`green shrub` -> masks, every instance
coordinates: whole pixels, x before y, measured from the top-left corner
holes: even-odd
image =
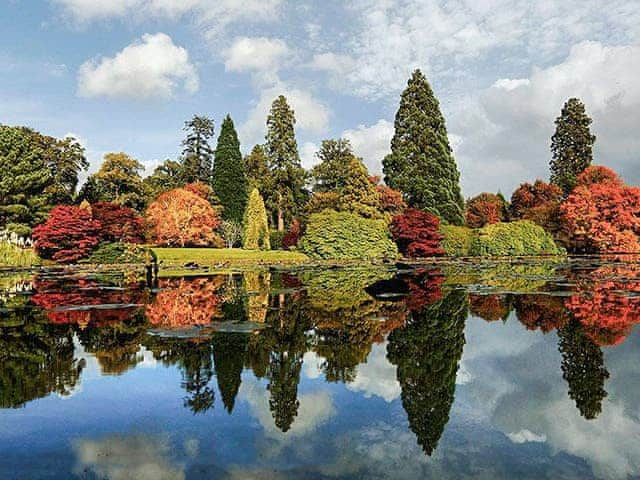
[[[114,243],[102,243],[93,251],[89,257],[82,261],[83,263],[96,264],[127,264],[148,263],[153,259],[155,254],[149,249],[136,244]]]
[[[270,243],[271,249],[278,250],[282,250],[283,248],[283,238],[286,233],[287,232],[282,231],[272,230],[270,232]]]
[[[327,259],[351,259],[370,260],[386,258],[396,259],[398,254],[396,245],[391,239],[386,221],[366,219],[355,214],[326,210],[320,213],[312,214],[309,218],[306,233],[300,243],[301,250],[312,258]]]
[[[554,255],[565,253],[555,243],[552,236],[541,227],[528,220],[516,221],[518,222],[492,224],[479,229],[471,245],[470,254],[474,256],[495,256]]]
[[[444,237],[440,243],[440,247],[445,251],[447,255],[455,257],[461,257],[470,256],[470,248],[476,234],[474,230],[464,226],[448,225],[441,225],[439,227],[439,231]]]

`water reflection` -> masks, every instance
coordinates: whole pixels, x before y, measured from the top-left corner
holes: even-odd
[[[350,392],[363,395],[375,406],[371,393],[392,406],[399,394],[402,416],[396,418],[428,457],[436,454],[452,421],[458,388],[475,382],[475,371],[463,362],[468,325],[483,319],[498,327],[518,322],[524,335],[541,335],[555,345],[555,354],[547,352],[543,357],[565,384],[564,397],[586,423],[612,415],[613,404],[606,401],[608,385],[614,379],[603,348],[623,344],[640,318],[640,269],[633,264],[587,264],[571,265],[505,265],[470,267],[458,265],[398,273],[389,269],[363,269],[290,272],[251,272],[245,274],[163,279],[152,289],[125,275],[43,275],[3,282],[0,302],[0,408],[21,408],[52,393],[68,397],[83,381],[87,355],[94,359],[102,375],[123,377],[137,370],[147,351],[160,366],[180,372],[174,386],[179,387],[184,408],[198,419],[219,412],[232,419],[247,414],[237,408],[242,398],[273,437],[307,434],[309,421],[325,424],[343,408],[330,394],[331,389],[345,384]],[[146,439],[113,436],[76,445],[83,467],[109,479],[112,466],[99,464],[89,453],[121,444],[144,450]],[[547,444],[547,436],[541,429],[494,420],[514,445]],[[180,472],[165,461],[163,441],[153,440],[148,444],[160,452],[152,460],[170,473]],[[319,380],[324,388],[310,392],[302,389],[306,378]],[[547,395],[541,383],[525,394],[531,398]]]

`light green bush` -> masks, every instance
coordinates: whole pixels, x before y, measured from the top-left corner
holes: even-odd
[[[366,219],[355,214],[326,210],[320,213],[312,214],[309,218],[306,232],[299,245],[302,251],[313,258],[326,259],[347,259],[373,260],[387,258],[396,259],[398,254],[397,247],[391,239],[386,220]]]
[[[564,253],[563,249],[559,248],[555,243],[552,236],[541,227],[528,220],[516,221],[518,222],[492,224],[479,229],[471,245],[470,252],[471,256],[515,256],[538,255],[558,255]]]
[[[439,229],[444,238],[441,240],[440,247],[445,251],[447,255],[455,257],[462,257],[469,256],[471,246],[476,235],[475,231],[465,226],[447,225],[440,225]]]

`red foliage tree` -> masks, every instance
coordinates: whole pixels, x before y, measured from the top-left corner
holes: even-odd
[[[178,188],[161,194],[155,201],[151,203],[146,212],[146,219],[151,231],[152,236],[155,242],[160,245],[185,247],[186,246],[219,246],[223,243],[215,231],[220,223],[220,219],[209,202],[200,196],[186,189]]]
[[[288,250],[292,247],[296,247],[300,238],[302,235],[302,227],[298,219],[294,219],[285,235],[283,237],[282,241],[282,245],[285,250]]]
[[[481,228],[486,225],[501,222],[507,220],[507,213],[505,201],[500,195],[489,193],[482,193],[466,201],[466,210],[465,215],[467,226],[474,228]]]
[[[420,270],[402,280],[408,288],[408,294],[405,300],[405,304],[408,309],[412,311],[416,311],[428,305],[430,305],[442,299],[443,295],[442,286],[444,282],[445,278],[444,274],[439,270]]]
[[[90,210],[74,206],[62,205],[52,208],[47,221],[33,229],[33,237],[38,255],[43,258],[50,259],[63,263],[71,263],[88,256],[99,243],[101,224],[93,218]]]
[[[559,230],[558,216],[560,203],[562,199],[562,189],[556,185],[549,184],[540,180],[536,180],[533,184],[523,183],[513,192],[509,209],[510,216],[512,220],[529,220],[544,228],[548,231],[554,233]]]
[[[118,204],[110,202],[98,202],[91,205],[91,210],[93,218],[101,224],[101,239],[105,241],[114,242],[140,243],[144,240],[143,236],[144,232],[144,223],[141,217],[136,214],[131,208],[122,206]]]
[[[638,238],[640,234],[640,188],[625,186],[616,174],[607,167],[593,167],[586,169],[578,178],[578,184],[560,208],[560,218],[564,239],[570,250],[589,253],[631,253],[640,252],[640,244]]]
[[[440,248],[439,244],[443,237],[438,231],[439,220],[436,216],[418,209],[413,208],[409,208],[402,214],[394,217],[391,224],[391,233],[401,253],[409,257],[422,257],[444,255],[444,250]]]

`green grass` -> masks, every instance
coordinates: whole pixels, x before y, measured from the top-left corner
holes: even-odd
[[[309,258],[303,253],[278,250],[266,251],[257,251],[237,249],[187,248],[157,248],[152,248],[163,267],[181,267],[188,263],[192,262],[202,267],[241,266],[283,264],[296,265],[308,262]]]

